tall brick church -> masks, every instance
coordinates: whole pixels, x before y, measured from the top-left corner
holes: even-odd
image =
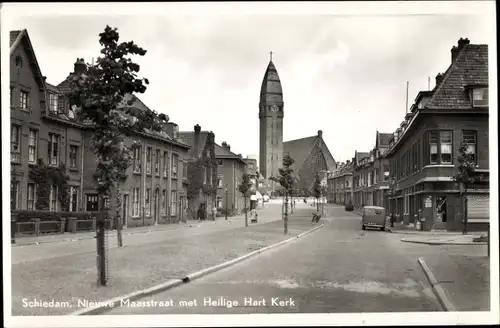
[[[261,87],[259,107],[260,133],[260,139],[259,170],[263,177],[267,179],[273,176],[278,176],[280,167],[282,167],[283,156],[290,155],[295,161],[293,168],[299,180],[297,188],[302,189],[306,188],[311,189],[313,185],[316,172],[320,172],[322,177],[325,177],[326,172],[334,170],[337,165],[327,146],[323,140],[321,130],[314,136],[283,142],[284,106],[283,93],[280,79],[276,68],[271,58],[264,75]],[[275,191],[278,187],[274,182],[270,182],[271,190]]]

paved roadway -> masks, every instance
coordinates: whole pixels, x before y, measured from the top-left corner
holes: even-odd
[[[401,235],[387,233],[374,230],[361,231],[360,226],[360,216],[346,212],[340,207],[328,207],[332,219],[323,219],[324,227],[310,235],[241,263],[170,290],[137,301],[126,306],[117,307],[104,314],[185,314],[189,313],[210,314],[275,313],[318,313],[441,311],[440,307],[431,290],[417,262],[417,252],[422,246],[400,242]],[[181,306],[181,301],[188,301]]]

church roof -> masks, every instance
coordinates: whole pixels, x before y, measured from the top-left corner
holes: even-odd
[[[287,141],[283,143],[283,152],[285,156],[288,155],[294,159],[294,165],[291,167],[297,168],[301,168],[303,164],[310,154],[315,146],[322,138],[317,135],[316,136],[306,137],[304,138]],[[324,141],[322,143],[323,146],[322,149],[325,156],[325,159],[329,169],[333,169],[336,165],[335,161]]]
[[[278,73],[274,64],[272,61],[270,61],[266,70],[262,83],[260,92],[261,102],[265,102],[269,95],[275,95],[282,96],[282,88]],[[282,101],[282,98],[280,97],[279,101]]]

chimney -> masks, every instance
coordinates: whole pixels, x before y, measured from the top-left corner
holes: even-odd
[[[224,141],[222,144],[222,147],[227,150],[230,151],[230,145],[228,144]]]
[[[76,75],[80,75],[86,72],[86,66],[85,62],[83,58],[77,58],[77,59],[74,65],[74,74]]]
[[[438,86],[441,82],[443,78],[443,74],[439,73],[436,76],[435,80],[436,82],[436,86]]]
[[[318,130],[318,137],[321,138],[322,138],[322,130]]]
[[[198,124],[194,126],[194,134],[195,132],[194,139],[194,143],[193,148],[194,156],[197,157],[198,155],[199,150],[200,136],[201,128]]]
[[[452,63],[454,62],[460,52],[465,46],[466,45],[470,44],[470,40],[468,38],[462,39],[464,38],[460,38],[458,41],[458,47],[456,46],[452,47],[451,51],[452,57]]]

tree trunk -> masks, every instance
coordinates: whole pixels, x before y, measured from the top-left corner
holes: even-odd
[[[121,192],[119,183],[117,183],[116,190],[116,212],[117,210],[116,217],[116,223],[117,235],[118,247],[123,247],[122,227],[121,216],[121,214],[120,216],[122,206],[121,199]]]
[[[285,193],[285,205],[284,222],[284,234],[286,235],[288,232],[288,195],[289,194]]]
[[[248,198],[244,197],[244,203],[245,219],[245,227],[248,227],[248,218],[247,203],[247,199]]]

